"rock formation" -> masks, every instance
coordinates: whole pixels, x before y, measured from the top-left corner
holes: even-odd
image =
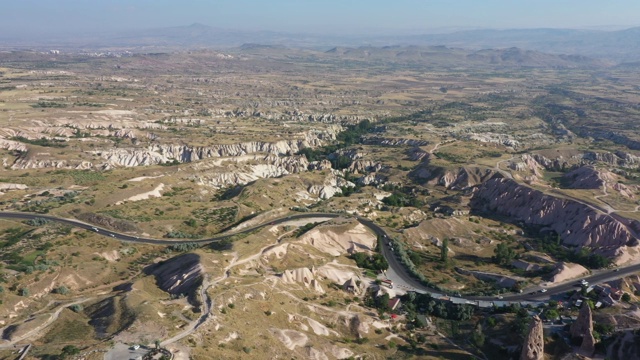
[[[25,190],[29,187],[28,186],[24,184],[4,183],[0,183],[0,195],[4,194],[4,192],[14,190]]]
[[[543,328],[541,319],[537,316],[534,316],[530,325],[528,334],[525,339],[523,344],[523,348],[521,353],[520,360],[543,360],[544,356],[544,349]]]
[[[411,171],[410,176],[420,183],[425,182],[446,187],[447,189],[460,190],[466,189],[486,181],[496,175],[494,171],[488,168],[477,167],[473,166],[448,169],[443,167],[429,165],[429,157],[424,157],[421,164]]]
[[[362,143],[369,145],[396,146],[412,146],[416,147],[421,146],[425,146],[429,144],[429,142],[424,140],[397,138],[370,137],[364,139]]]
[[[605,187],[607,182],[611,182],[615,180],[615,176],[611,173],[607,171],[599,171],[591,166],[582,166],[565,174],[562,178],[568,184],[568,188],[575,189],[601,189]]]
[[[222,161],[202,162],[193,165],[198,170],[208,170],[199,175],[194,175],[190,178],[197,184],[212,187],[217,189],[229,186],[245,185],[258,179],[279,177],[285,175],[306,172],[310,165],[304,156],[296,156],[280,157],[273,155],[255,155],[230,158],[226,158]]]
[[[575,322],[571,325],[570,329],[570,333],[572,338],[582,338],[585,334],[593,332],[592,312],[590,307],[585,303],[581,308],[578,316]]]
[[[200,261],[200,257],[195,254],[188,253],[150,266],[145,269],[146,274],[155,276],[158,287],[171,294],[192,294],[201,285],[203,278],[203,267]]]
[[[93,153],[100,156],[113,166],[124,166],[129,167],[151,165],[165,163],[175,160],[183,163],[196,161],[207,158],[216,157],[235,157],[249,154],[260,153],[264,153],[276,155],[285,155],[295,153],[304,148],[320,146],[323,143],[317,138],[311,141],[305,140],[285,140],[272,143],[268,142],[250,142],[235,144],[216,145],[207,147],[193,147],[186,145],[155,144],[145,148],[114,149],[94,151]]]
[[[381,163],[377,163],[373,161],[367,160],[357,160],[352,162],[348,169],[351,172],[355,173],[359,173],[376,172],[381,170],[383,166]]]
[[[567,245],[593,248],[595,252],[606,256],[615,257],[621,256],[630,249],[626,247],[637,246],[637,241],[632,232],[620,218],[601,213],[590,207],[577,201],[553,197],[505,178],[493,178],[480,185],[476,190],[469,205],[474,209],[510,217],[514,221],[534,226],[545,227],[554,231],[561,236],[562,242]]]
[[[355,187],[355,184],[332,174],[326,177],[322,185],[311,185],[306,191],[311,194],[316,196],[321,199],[328,199],[332,197],[337,193],[341,194],[342,192],[341,187]]]
[[[583,340],[580,348],[579,353],[584,355],[588,357],[591,357],[595,351],[595,339],[592,333],[593,332],[590,332],[583,337]]]
[[[570,326],[570,333],[572,338],[582,338],[580,353],[587,356],[591,356],[595,350],[595,340],[593,336],[593,327],[592,312],[588,304],[584,304],[580,310],[578,317],[574,323]]]

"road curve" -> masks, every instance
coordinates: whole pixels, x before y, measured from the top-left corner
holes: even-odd
[[[91,231],[97,230],[98,234],[126,242],[159,245],[173,245],[183,243],[195,243],[204,245],[224,240],[236,235],[249,233],[267,226],[277,225],[293,220],[322,217],[327,218],[337,218],[346,215],[334,213],[309,213],[297,214],[273,220],[239,231],[216,236],[205,239],[176,239],[172,240],[147,238],[123,234],[82,222],[78,220],[63,218],[42,214],[7,212],[0,212],[0,218],[26,220],[40,218],[65,224]],[[533,293],[527,292],[520,294],[503,295],[501,302],[535,301],[539,302],[550,297],[576,288],[576,283],[583,279],[593,284],[611,280],[635,273],[640,271],[640,264],[636,264],[617,268],[616,271],[610,270],[601,271],[595,274],[574,279],[569,282],[546,288],[548,292],[542,293],[537,292]],[[395,255],[386,241],[382,241],[381,250],[389,265],[404,282],[419,291],[429,293],[433,295],[442,295],[442,291],[426,286],[412,275],[408,271]],[[388,235],[382,228],[370,220],[359,216],[354,216],[357,220],[372,231],[380,238],[385,239]],[[472,302],[483,301],[494,301],[497,297],[483,296],[469,296],[458,298]]]

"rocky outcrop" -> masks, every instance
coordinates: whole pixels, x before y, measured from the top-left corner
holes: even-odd
[[[24,184],[4,183],[0,183],[0,195],[7,191],[16,190],[25,190],[29,187],[28,186]]]
[[[541,319],[537,316],[534,316],[531,323],[529,327],[529,331],[525,339],[523,344],[523,348],[521,353],[520,360],[544,360],[544,349],[543,326]]]
[[[319,283],[316,277],[317,273],[316,269],[313,266],[311,269],[307,268],[301,268],[290,270],[285,270],[282,274],[280,278],[283,283],[290,284],[301,284],[310,289],[320,294],[324,294],[325,292]]]
[[[387,176],[377,173],[372,173],[361,177],[357,179],[357,183],[363,186],[375,185],[379,185],[384,184],[387,182],[388,178]]]
[[[496,174],[493,170],[476,167],[462,167],[458,172],[453,180],[447,187],[448,188],[456,190],[460,190],[468,188],[477,185],[486,181],[496,175]]]
[[[57,159],[38,159],[37,156],[33,158],[29,157],[20,157],[11,165],[11,169],[15,170],[18,169],[31,169],[48,168],[65,169],[86,170],[94,168],[94,163],[87,161],[77,161]],[[109,168],[106,165],[104,169]]]
[[[233,158],[226,159],[229,164],[223,167],[222,164],[212,164],[208,170],[201,175],[195,175],[191,177],[197,184],[212,187],[217,189],[231,186],[244,185],[262,178],[273,178],[307,171],[309,164],[305,156],[297,156],[281,157],[270,155],[265,156],[253,156]],[[201,170],[208,167],[208,164],[203,164],[196,167]],[[242,164],[247,162],[250,164]]]
[[[369,145],[394,146],[411,146],[415,147],[428,145],[429,143],[428,141],[415,139],[397,138],[372,137],[371,137],[363,138],[363,143]]]
[[[542,173],[543,167],[534,157],[528,154],[521,155],[521,162],[512,162],[509,164],[509,168],[515,171],[523,172],[525,171],[529,172],[538,177],[542,177]]]
[[[150,266],[145,269],[146,275],[152,275],[156,278],[156,282],[159,288],[171,294],[192,294],[202,283],[204,270],[200,260],[200,256],[195,254],[190,253],[181,255],[168,260]]]
[[[635,198],[634,190],[626,185],[618,182],[618,176],[606,170],[598,170],[592,166],[582,166],[564,175],[563,180],[567,185],[568,188],[575,189],[602,189],[606,191],[608,189],[614,190],[623,196],[631,199]]]
[[[10,151],[27,152],[28,150],[27,146],[21,142],[0,138],[0,149],[8,150]]]
[[[584,304],[580,310],[579,314],[575,322],[570,326],[570,333],[572,338],[582,338],[580,353],[587,356],[591,356],[595,350],[595,340],[593,334],[593,325],[592,312],[590,307],[588,304]]]
[[[430,155],[428,152],[418,147],[414,147],[409,151],[408,152],[409,159],[413,161],[421,161],[424,159],[429,157]]]
[[[575,322],[571,325],[570,330],[570,334],[572,338],[581,338],[588,333],[592,333],[593,329],[592,311],[590,307],[585,303],[581,308],[578,316]]]
[[[515,149],[519,148],[522,145],[520,141],[516,140],[510,135],[506,134],[486,133],[482,133],[478,134],[472,133],[460,136],[461,139],[469,141],[475,141],[485,143],[489,143],[496,144]]]
[[[591,166],[583,166],[565,174],[562,178],[564,182],[568,184],[567,188],[576,189],[600,189],[604,188],[607,182],[615,181],[615,176],[607,171],[599,171]]]
[[[340,157],[345,157],[352,161],[356,160],[361,159],[367,155],[367,153],[358,149],[341,149],[333,153],[328,156],[331,160],[337,159]]]
[[[575,166],[594,165],[598,163],[604,163],[616,167],[628,168],[632,169],[640,167],[640,157],[623,151],[616,151],[615,153],[607,152],[594,152],[590,151],[582,153],[572,154],[567,156],[559,155],[554,158],[550,158],[538,153],[531,155],[523,155],[523,159],[526,157],[531,157],[541,166],[550,171],[564,171]]]
[[[360,173],[375,172],[379,171],[383,168],[383,164],[368,160],[357,160],[352,162],[350,166],[348,167],[348,171],[355,173]]]
[[[191,162],[213,157],[234,157],[257,153],[263,153],[275,155],[282,155],[293,154],[304,148],[322,146],[322,141],[316,137],[302,140],[284,140],[272,143],[268,142],[250,142],[235,144],[216,145],[208,147],[194,147],[186,145],[168,145],[156,144],[143,148],[115,149],[96,151],[92,152],[106,160],[107,163],[113,166],[123,166],[128,167],[160,164],[173,161],[177,161],[182,163]]]
[[[330,161],[329,161],[325,159],[323,160],[310,162],[308,168],[310,170],[327,170],[332,169],[332,165]]]
[[[320,198],[321,199],[328,199],[332,197],[337,193],[341,194],[342,192],[341,187],[355,187],[355,184],[335,175],[329,175],[324,180],[323,184],[319,185],[311,185],[307,190],[307,192]]]
[[[621,256],[626,250],[626,246],[637,246],[637,240],[634,236],[632,231],[616,217],[601,213],[586,205],[573,200],[557,198],[519,184],[512,180],[504,178],[494,178],[485,182],[476,189],[470,204],[473,209],[509,217],[515,222],[520,222],[526,225],[544,228],[554,231],[561,236],[563,244],[581,247],[590,247],[597,253],[611,257]]]
[[[563,171],[571,166],[562,156],[552,160],[542,155],[538,154],[535,154],[531,157],[539,164],[547,170],[554,171]]]
[[[431,184],[443,186],[448,189],[459,190],[463,190],[477,185],[486,181],[495,176],[501,176],[491,169],[478,167],[464,167],[448,169],[441,167],[429,165],[428,157],[426,157],[421,164],[412,170],[409,175],[417,182],[422,183],[427,182]]]

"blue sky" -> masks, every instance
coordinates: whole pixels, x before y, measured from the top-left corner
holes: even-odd
[[[196,22],[220,28],[320,33],[420,32],[440,28],[523,28],[544,27],[565,28],[588,27],[613,25],[640,26],[640,0],[393,0],[180,0],[4,0],[0,10],[3,15],[0,24],[0,31],[12,33],[52,33],[72,31],[105,31],[188,25]]]

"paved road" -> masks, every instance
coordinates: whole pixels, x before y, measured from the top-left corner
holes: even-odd
[[[293,220],[317,217],[336,218],[343,215],[331,213],[298,214],[275,220],[239,231],[204,239],[159,239],[140,237],[132,235],[120,233],[97,226],[85,223],[79,220],[63,218],[48,215],[27,213],[5,212],[0,212],[0,218],[26,220],[41,218],[48,220],[62,223],[87,230],[94,231],[98,234],[126,242],[159,245],[173,245],[183,243],[190,243],[205,244],[218,242],[239,234],[249,233],[261,228],[286,222]]]
[[[232,233],[221,235],[206,239],[193,240],[177,239],[173,240],[146,238],[119,233],[76,220],[38,214],[7,212],[0,212],[0,218],[26,220],[30,219],[41,218],[66,224],[91,231],[97,230],[97,234],[110,237],[127,242],[160,245],[172,245],[182,243],[191,243],[206,244],[224,240],[238,234],[248,233],[264,227],[283,223],[293,220],[323,217],[328,218],[336,218],[345,215],[333,213],[306,213],[293,215],[274,220]],[[536,292],[532,294],[530,290],[520,294],[504,295],[500,300],[505,302],[516,301],[540,301],[548,299],[553,295],[565,292],[575,288],[575,284],[583,278],[593,284],[608,281],[636,273],[640,271],[640,264],[618,267],[618,271],[608,270],[602,271],[595,274],[578,278],[566,283],[546,288],[548,292],[544,293]],[[413,277],[401,263],[390,248],[387,241],[383,241],[382,254],[387,259],[389,266],[397,276],[401,278],[405,286],[424,293],[429,293],[435,296],[441,296],[442,292],[424,285],[417,279]],[[378,236],[386,239],[388,235],[383,229],[372,221],[362,217],[356,216],[357,220],[370,229]],[[480,296],[470,296],[458,299],[472,302],[497,300],[496,297]],[[541,288],[537,286],[536,290]]]

